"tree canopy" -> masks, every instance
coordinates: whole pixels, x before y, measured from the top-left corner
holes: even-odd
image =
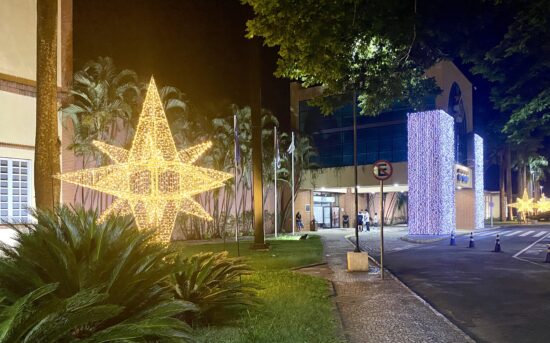
[[[550,11],[550,0],[472,0],[460,1],[436,0],[430,1],[404,0],[241,0],[252,7],[255,16],[247,23],[247,37],[262,36],[266,45],[278,48],[279,57],[276,75],[300,81],[306,86],[323,85],[327,94],[342,94],[356,88],[364,113],[374,114],[389,107],[396,101],[406,101],[413,108],[420,108],[423,97],[438,92],[433,81],[425,77],[424,70],[442,58],[455,60],[466,66],[471,73],[480,75],[491,84],[490,99],[494,107],[505,120],[499,120],[500,130],[512,144],[537,143],[539,152],[548,154],[548,138],[550,131],[550,62],[550,24],[547,15]]]

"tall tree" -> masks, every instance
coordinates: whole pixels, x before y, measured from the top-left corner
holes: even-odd
[[[37,66],[36,123],[34,179],[36,206],[43,209],[50,209],[59,204],[60,194],[60,181],[52,177],[60,171],[60,143],[58,133],[57,102],[57,34],[58,0],[37,0]]]
[[[375,115],[381,111],[389,108],[397,101],[407,103],[416,108],[422,108],[426,95],[438,93],[434,80],[424,75],[424,70],[435,62],[437,54],[416,38],[416,1],[397,1],[319,0],[285,1],[241,0],[253,8],[255,17],[247,23],[248,37],[262,36],[266,45],[278,48],[279,57],[276,75],[301,81],[305,86],[322,85],[326,94],[335,95],[358,91],[363,114]],[[332,106],[326,97],[318,99],[318,103],[326,113]]]

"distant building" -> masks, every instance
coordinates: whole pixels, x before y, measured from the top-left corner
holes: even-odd
[[[0,220],[11,222],[26,222],[30,220],[27,208],[35,205],[33,177],[35,133],[36,123],[36,61],[37,7],[36,0],[1,0],[0,5],[0,147]],[[59,99],[67,89],[72,79],[72,0],[58,0],[58,60],[57,64],[59,93]]]
[[[307,101],[322,95],[322,87],[303,88],[297,83],[291,83],[291,123],[293,130],[311,137],[319,155],[314,161],[320,168],[313,173],[309,173],[297,197],[296,210],[301,212],[307,230],[313,218],[319,227],[342,227],[343,212],[347,213],[351,220],[351,226],[355,225],[354,210],[354,195],[352,101],[337,108],[328,117],[321,113],[319,108],[309,105]],[[408,194],[409,190],[407,113],[412,111],[408,108],[396,105],[392,110],[375,116],[357,116],[358,138],[358,155],[359,210],[367,209],[372,217],[376,212],[380,216],[379,183],[372,174],[372,163],[378,160],[387,160],[393,164],[393,176],[386,182],[385,221],[392,224],[407,223],[409,218]],[[449,148],[456,165],[451,167],[452,178],[455,182],[455,195],[456,229],[472,229],[483,224],[475,210],[475,204],[483,201],[475,201],[474,176],[475,159],[473,125],[472,84],[452,62],[443,60],[425,72],[429,76],[434,77],[442,92],[437,97],[425,100],[428,109],[443,110],[454,119],[454,130],[451,123],[450,130],[454,132],[454,146]],[[482,170],[479,170],[478,182],[483,182]],[[483,193],[482,185],[478,195]]]

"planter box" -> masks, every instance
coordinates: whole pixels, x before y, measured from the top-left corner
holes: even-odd
[[[347,257],[348,271],[354,272],[357,271],[368,271],[369,267],[369,263],[368,254],[367,252],[348,252]]]

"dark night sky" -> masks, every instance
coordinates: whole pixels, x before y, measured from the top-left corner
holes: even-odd
[[[174,85],[183,91],[191,104],[200,108],[220,111],[233,102],[241,106],[249,104],[250,57],[253,44],[244,37],[246,20],[252,12],[237,0],[92,0],[74,0],[74,66],[77,71],[86,61],[101,56],[111,56],[118,67],[135,70],[144,82],[153,74],[159,86]],[[288,128],[289,116],[289,94],[288,81],[275,79],[272,74],[275,68],[276,52],[265,47],[262,51],[262,95],[263,107],[271,110],[280,118],[283,128]]]

